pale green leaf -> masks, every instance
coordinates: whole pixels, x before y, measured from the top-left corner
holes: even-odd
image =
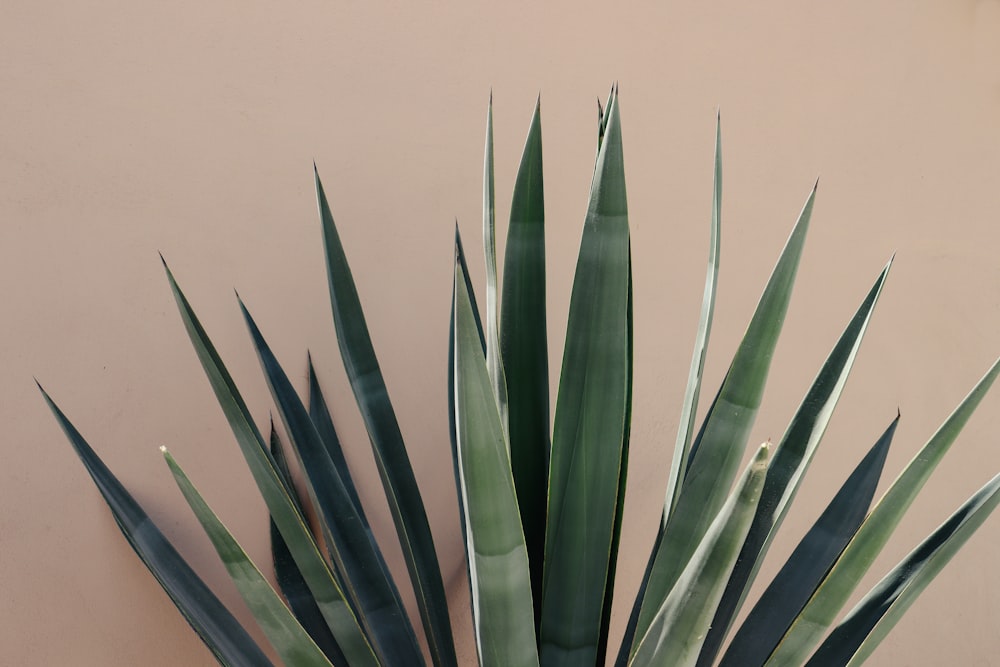
[[[516,496],[504,434],[470,301],[460,262],[456,262],[454,312],[454,378],[457,463],[464,516],[475,634],[480,663],[484,667],[532,667],[538,665],[527,554],[520,522]]]
[[[332,667],[330,662],[298,622],[242,548],[208,505],[179,465],[165,447],[160,448],[178,486],[213,544],[236,587],[253,614],[255,619],[285,664],[299,667]]]

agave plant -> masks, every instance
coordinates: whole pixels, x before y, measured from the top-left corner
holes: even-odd
[[[485,323],[480,317],[461,242],[456,229],[448,382],[452,448],[478,658],[481,665],[615,666],[854,665],[865,660],[908,607],[1000,501],[1000,475],[990,480],[836,623],[841,608],[1000,371],[996,363],[917,453],[881,499],[870,508],[899,416],[875,442],[734,632],[734,620],[803,479],[841,394],[892,262],[883,267],[820,370],[780,441],[759,446],[740,470],[802,253],[816,190],[809,194],[723,381],[697,431],[695,421],[716,293],[720,239],[722,178],[720,136],[717,131],[708,270],[698,331],[654,545],[622,639],[615,649],[609,633],[628,466],[633,353],[631,254],[617,89],[599,111],[596,163],[573,287],[556,404],[551,423],[547,354],[541,109],[535,107],[514,188],[501,287],[496,259],[492,111],[488,112],[484,178]],[[319,174],[316,179],[336,339],[365,424],[408,569],[427,646],[425,653],[370,528],[310,358],[307,400],[303,402],[242,301],[240,306],[303,480],[300,496],[276,428],[265,438],[170,269],[166,273],[188,334],[269,510],[277,593],[215,515],[168,451],[166,463],[277,655],[288,665],[404,666],[458,664],[445,591],[425,511]],[[44,391],[49,405],[103,495],[130,544],[222,665],[269,665],[269,659],[161,533]],[[305,518],[312,511],[320,520],[316,535]]]

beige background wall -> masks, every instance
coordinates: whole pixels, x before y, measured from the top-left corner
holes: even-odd
[[[813,230],[754,439],[778,438],[816,370],[883,263],[896,250],[897,262],[850,384],[774,556],[783,556],[900,406],[904,417],[885,473],[889,482],[1000,351],[1000,3],[995,0],[864,3],[633,3],[625,10],[606,3],[374,3],[52,2],[4,1],[0,11],[0,403],[3,461],[0,472],[0,662],[7,665],[210,665],[213,661],[132,553],[32,386],[35,375],[242,620],[250,619],[155,451],[167,444],[253,555],[267,562],[264,510],[180,325],[155,252],[163,251],[263,424],[271,407],[231,291],[237,286],[278,354],[303,386],[305,349],[312,350],[391,560],[400,563],[366,443],[332,338],[310,170],[314,158],[324,178],[421,484],[457,608],[464,608],[458,528],[446,434],[445,365],[452,222],[457,215],[481,279],[478,244],[483,122],[490,87],[495,95],[498,203],[502,219],[534,97],[541,90],[546,164],[551,355],[558,368],[572,270],[593,166],[595,99],[619,80],[635,255],[636,358],[633,453],[618,599],[631,599],[652,537],[696,323],[706,250],[715,108],[722,108],[726,175],[721,286],[706,391],[717,387],[777,253],[816,175],[822,175]],[[922,598],[872,660],[877,665],[1000,665],[1000,519],[994,517]],[[867,579],[870,585],[1000,467],[1000,394],[987,400]]]

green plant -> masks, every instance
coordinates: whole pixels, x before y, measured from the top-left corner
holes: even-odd
[[[484,187],[484,233],[487,270],[485,326],[479,314],[457,230],[449,369],[450,423],[478,655],[481,665],[594,665],[614,656],[616,665],[714,665],[738,610],[803,479],[846,381],[891,264],[885,266],[837,342],[779,443],[759,447],[741,474],[739,470],[793,286],[813,206],[814,188],[794,226],[721,387],[697,433],[694,426],[715,298],[721,218],[721,148],[717,133],[709,266],[699,327],[657,537],[619,649],[609,656],[609,627],[628,463],[632,384],[632,272],[618,96],[614,88],[599,117],[597,158],[573,289],[554,418],[550,428],[545,299],[544,222],[540,111],[535,107],[514,190],[501,291],[496,267],[491,106],[488,116]],[[308,406],[301,400],[241,300],[240,306],[305,483],[306,497],[299,496],[274,425],[266,442],[172,272],[166,270],[184,325],[271,514],[275,574],[287,606],[215,516],[167,450],[166,463],[276,652],[288,665],[422,665],[422,650],[369,526],[310,360]],[[1000,501],[1000,476],[994,477],[882,581],[834,628],[838,612],[1000,371],[995,363],[875,505],[869,510],[898,418],[893,420],[789,558],[730,642],[721,665],[857,665],[870,654],[908,606]],[[368,432],[413,586],[431,659],[436,666],[457,664],[447,605],[429,526],[319,175],[316,179],[335,327],[342,357]],[[47,402],[104,496],[127,539],[222,665],[267,665],[268,658],[172,547],[44,391]],[[312,534],[304,517],[310,505],[321,519],[319,536]]]

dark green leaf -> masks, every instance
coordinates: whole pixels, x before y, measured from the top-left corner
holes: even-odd
[[[891,265],[891,259],[877,279],[825,362],[776,449],[753,522],[704,644],[698,666],[705,667],[712,665],[737,612],[741,607],[772,541],[784,518],[824,433],[847,379]]]
[[[438,666],[457,666],[444,586],[426,513],[373,347],[352,275],[319,176],[316,172],[317,195],[326,251],[331,303],[341,356],[370,437],[376,461],[415,593],[434,664]]]
[[[612,542],[609,557],[609,568],[603,606],[600,639],[596,664],[601,665],[606,664],[618,558],[626,493],[630,443],[630,431],[632,414],[633,382],[633,360],[634,356],[633,335],[633,286],[631,256],[631,246],[629,242],[628,296],[627,319],[628,371],[625,420],[621,468],[619,477],[615,519],[612,536]]]
[[[870,591],[827,638],[808,663],[806,667],[835,667],[860,665],[875,649],[919,595],[994,510],[1000,501],[1000,474],[981,488]]]
[[[222,665],[229,667],[259,666],[264,667],[273,665],[238,622],[185,561],[56,405],[39,384],[43,397],[107,503],[119,527],[133,549],[170,597],[181,613]]]
[[[550,440],[548,355],[546,317],[545,253],[542,144],[540,117],[540,100],[536,102],[514,187],[504,261],[500,343],[508,394],[508,427],[513,475],[529,557],[536,622],[540,619]]]
[[[347,665],[347,660],[326,623],[306,581],[299,570],[285,541],[272,518],[269,522],[272,556],[276,581],[292,612],[317,645],[334,665]],[[302,498],[296,492],[279,437],[272,423],[270,437],[270,449],[278,471],[290,492],[291,496],[301,510],[303,503]]]
[[[369,643],[334,576],[328,563],[321,554],[304,518],[292,498],[234,382],[182,291],[164,261],[164,267],[185,327],[195,350],[268,509],[287,544],[327,623],[353,667],[378,665]]]
[[[311,494],[331,536],[328,546],[342,576],[342,583],[380,660],[389,665],[399,664],[416,665],[424,661],[398,592],[371,532],[364,526],[337,470],[305,407],[262,336],[255,322],[241,301],[240,305],[279,413],[306,475]]]
[[[816,522],[800,542],[779,572],[760,598],[735,636],[721,662],[719,667],[747,667],[763,664],[781,638],[853,536],[864,519],[874,495],[899,418],[897,417],[851,474]]]
[[[359,497],[327,404],[323,395],[310,354],[308,360],[309,390],[309,414],[352,502],[364,527],[368,530],[369,524]]]
[[[912,460],[873,509],[785,635],[767,663],[771,667],[777,665],[802,664],[830,626],[856,586],[880,552],[903,515],[954,441],[1000,373],[1000,361],[997,361]]]

